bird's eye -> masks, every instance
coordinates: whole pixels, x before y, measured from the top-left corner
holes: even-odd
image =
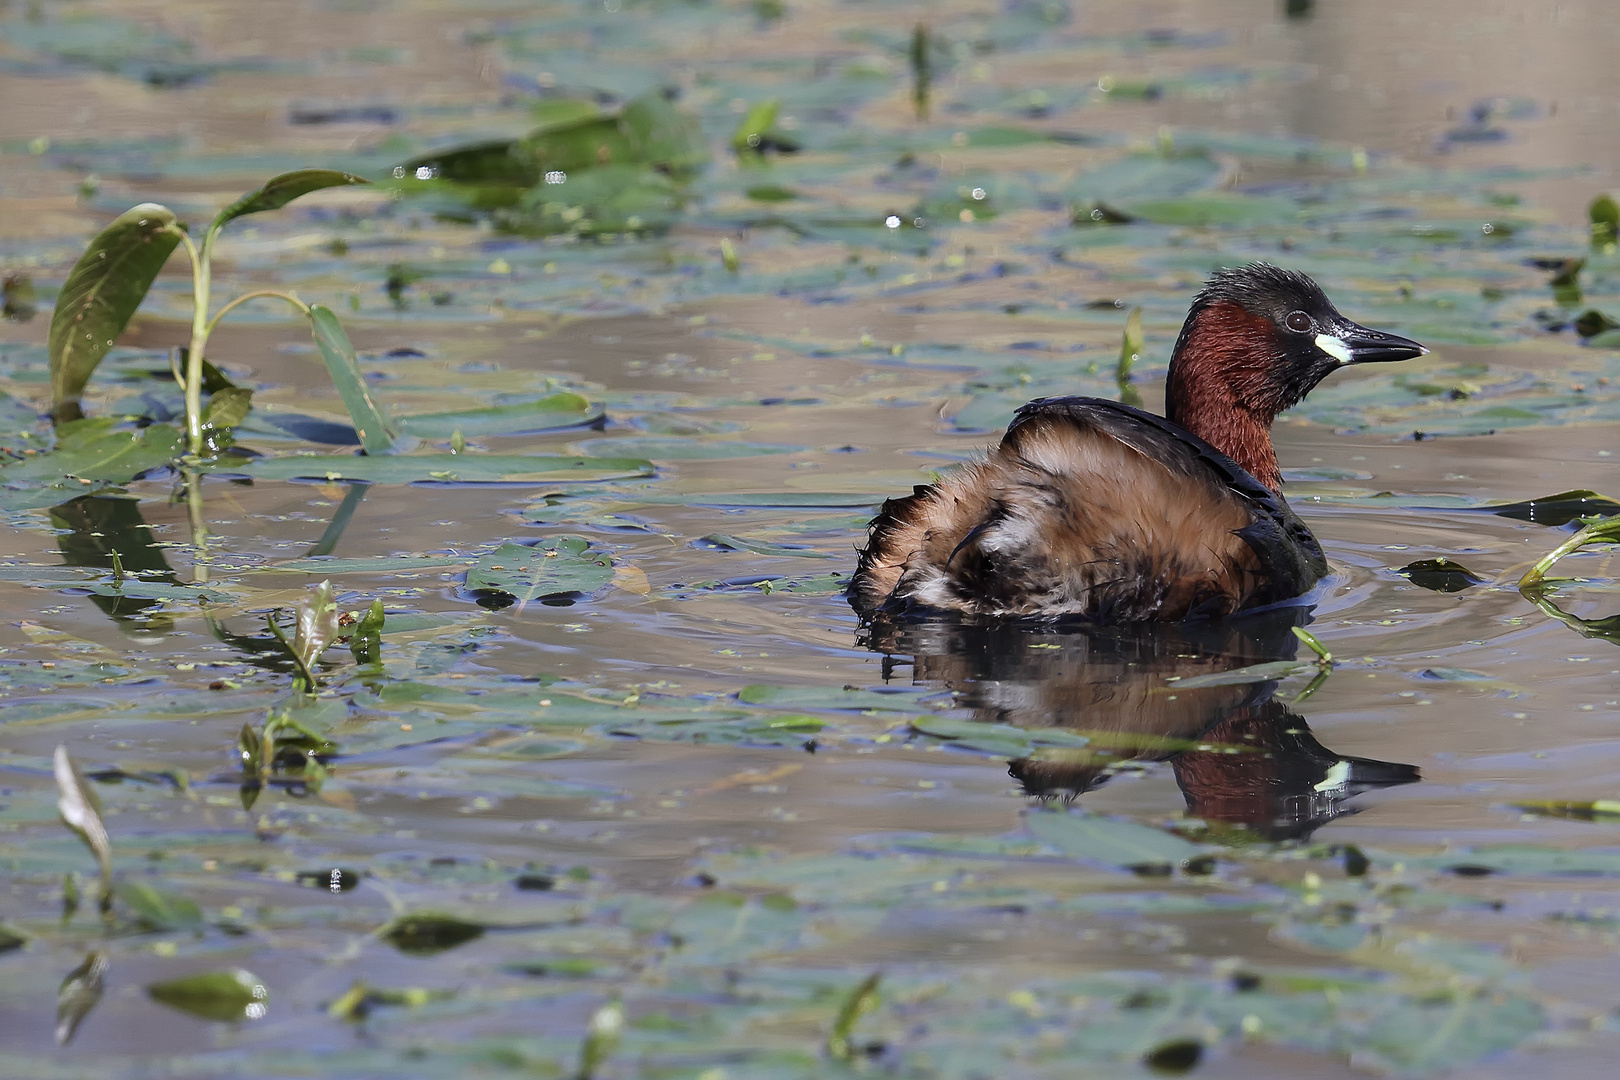
[[[1310,331],[1313,327],[1313,322],[1309,315],[1302,311],[1294,311],[1287,316],[1284,321],[1285,326],[1292,332],[1303,333]]]

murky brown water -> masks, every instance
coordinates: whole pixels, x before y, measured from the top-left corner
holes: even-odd
[[[745,587],[763,577],[848,571],[869,505],[978,450],[990,436],[948,425],[977,361],[912,361],[930,343],[1007,356],[1022,342],[1110,365],[1120,322],[1083,304],[1119,294],[1149,305],[1150,348],[1160,365],[1197,274],[1133,268],[1129,246],[1000,276],[1046,242],[1050,212],[1016,209],[915,263],[929,293],[860,292],[833,303],[769,293],[691,300],[628,267],[582,274],[562,301],[506,299],[440,316],[420,295],[397,317],[378,294],[379,265],[507,258],[484,231],[427,221],[386,223],[354,261],[370,277],[350,331],[363,355],[410,347],[423,355],[371,361],[400,412],[474,405],[556,375],[607,403],[609,429],[478,441],[485,449],[557,450],[645,431],[783,445],[782,454],[661,461],[657,482],[601,490],[597,513],[633,514],[641,529],[569,523],[614,554],[619,585],[591,603],[482,610],[456,587],[460,567],[342,578],[343,597],[457,615],[478,634],[437,626],[391,640],[423,679],[557,678],[609,694],[721,701],[744,686],[956,690],[958,717],[1092,732],[1086,760],[1051,772],[1056,791],[1114,774],[1079,805],[1156,824],[1191,816],[1416,858],[1474,845],[1614,846],[1614,825],[1523,815],[1521,802],[1612,798],[1620,754],[1620,652],[1537,611],[1512,584],[1564,531],[1458,507],[1577,488],[1620,491],[1614,423],[1563,424],[1416,440],[1285,419],[1275,434],[1290,496],[1335,565],[1310,626],[1341,663],[1312,696],[1224,686],[1173,708],[1151,692],[1167,675],[1294,656],[1286,633],[1193,641],[903,629],[876,652],[839,596]],[[193,614],[137,632],[84,597],[4,584],[0,648],[8,665],[107,659],[153,673],[151,706],[136,688],[16,687],[1,719],[3,851],[14,867],[0,915],[38,933],[0,985],[0,1043],[33,1075],[184,1075],[262,1074],[284,1049],[287,1075],[365,1075],[377,1047],[519,1038],[576,1040],[602,993],[533,988],[489,972],[518,953],[577,950],[642,973],[632,916],[581,914],[629,896],[685,895],[701,872],[739,889],[791,888],[799,903],[848,899],[805,859],[871,849],[907,866],[895,835],[982,839],[1017,831],[1030,802],[1003,760],[906,737],[907,711],[842,711],[815,748],[650,741],[507,723],[455,726],[442,740],[377,732],[433,723],[378,707],[335,728],[348,751],[318,799],[271,791],[244,813],[232,774],[235,732],[280,684]],[[1326,4],[1297,21],[1271,3],[1182,4],[1089,4],[1065,27],[1062,47],[965,56],[939,83],[939,99],[1096,83],[1188,79],[1189,91],[1066,115],[1060,124],[1150,145],[1161,127],[1303,137],[1425,167],[1536,170],[1502,181],[1525,199],[1513,212],[1577,243],[1587,200],[1614,180],[1617,27],[1604,5]],[[402,3],[121,5],[119,17],[184,34],[207,56],[283,63],[159,91],[112,73],[0,71],[0,225],[12,264],[57,281],[106,206],[150,198],[208,208],[263,178],[233,154],[289,166],[383,144],[378,125],[288,123],[293,106],[405,102],[410,135],[522,130],[509,105],[511,56],[469,33],[533,17],[527,6]],[[1369,952],[1337,955],[1301,946],[1252,913],[938,909],[891,905],[874,933],[827,933],[807,963],[857,978],[873,967],[984,986],[986,995],[1080,972],[1203,972],[1229,956],[1260,968],[1381,967]],[[1448,892],[1497,904],[1413,906],[1400,933],[1496,947],[1551,1019],[1517,1054],[1465,1066],[1457,1075],[1603,1076],[1614,1047],[1615,878],[1525,874],[1446,878]],[[112,830],[133,868],[148,848],[213,919],[265,924],[245,935],[122,937],[106,995],[66,1050],[55,1048],[53,988],[90,939],[48,935],[73,842],[51,821],[48,755],[64,742],[86,766],[177,767],[192,776],[192,797],[128,783],[108,788]],[[212,579],[239,582],[248,597],[214,616],[231,633],[258,634],[264,609],[295,602],[307,579],[270,570],[319,541],[347,486],[206,481]],[[331,555],[461,552],[534,531],[519,515],[557,487],[371,487]],[[778,26],[737,37],[673,35],[663,62],[697,96],[709,61],[859,55],[858,27],[897,33],[964,7],[800,5]],[[250,319],[219,332],[213,353],[260,387],[256,402],[341,417],[299,326]],[[308,296],[346,293],[345,266],[297,269],[336,229],[329,218],[290,219],[239,231],[221,247],[227,289],[295,278]],[[248,966],[274,990],[271,1016],[250,1025],[211,1025],[152,1004],[139,988],[187,962]],[[160,175],[106,174],[93,208],[71,195],[80,174],[26,142],[165,139],[179,133],[201,165]],[[1590,356],[1567,337],[1439,347],[1407,371],[1561,372]],[[365,936],[394,911],[477,910],[506,929],[432,958],[402,955]],[[466,1005],[384,1019],[361,1033],[319,1011],[360,977],[376,986],[478,987]],[[1077,902],[1134,888],[1133,878],[1048,858],[988,871],[1003,892]],[[1349,1075],[1344,1056],[1255,1041],[1225,1042],[1198,1076]],[[1247,739],[1308,761],[1245,800],[1221,755],[1196,746]],[[146,481],[138,508],[180,581],[196,575],[186,508]],[[1613,614],[1617,555],[1591,552],[1560,567],[1595,584],[1556,599],[1588,620]],[[58,563],[64,541],[32,510],[0,529],[5,562]],[[1419,588],[1394,570],[1440,556],[1465,564],[1485,583],[1453,594]],[[1297,886],[1301,868],[1284,859],[1223,872],[1223,896]],[[1076,172],[1118,153],[1117,147],[1037,146],[1021,167]],[[745,270],[821,258],[761,231],[738,241]],[[553,893],[512,891],[513,872],[588,866],[595,883]],[[296,870],[363,866],[377,876],[340,898],[298,885]],[[726,507],[735,493],[851,493],[847,507]],[[1235,157],[1230,184],[1309,178],[1324,166]],[[1351,800],[1318,782],[1340,758],[1366,758],[1375,780]],[[858,110],[856,125],[903,131],[910,104],[901,89]],[[720,229],[677,228],[666,257],[713,259]],[[626,1007],[654,1013],[671,976],[624,976]],[[143,316],[126,343],[160,349],[183,340],[179,322]],[[1208,46],[1154,50],[1119,40],[1166,27]],[[798,556],[723,549],[715,535],[803,546]],[[44,317],[0,328],[5,343],[42,343]],[[363,218],[386,201],[365,193],[331,197]],[[784,1030],[823,1040],[826,1018],[796,1015]],[[965,149],[944,171],[1020,151]],[[108,12],[88,5],[45,5],[51,18]],[[1117,731],[1170,739],[1160,747],[1108,740]],[[1469,108],[1490,98],[1497,110],[1469,129]],[[394,1075],[437,1074],[400,1057]],[[1167,894],[1204,888],[1179,874]]]

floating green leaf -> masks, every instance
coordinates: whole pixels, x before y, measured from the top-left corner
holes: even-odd
[[[123,213],[95,237],[69,273],[58,296],[49,332],[49,348],[53,413],[59,419],[74,419],[78,414],[77,401],[91,375],[127,325],[180,238],[174,213],[162,205],[143,203]]]
[[[1394,571],[1420,587],[1443,593],[1459,592],[1487,581],[1460,564],[1442,557],[1437,559],[1421,560],[1408,564]]]
[[[1053,747],[1082,748],[1090,745],[1090,738],[1060,728],[1026,729],[1012,725],[960,719],[946,716],[925,716],[912,719],[911,728],[932,737],[950,741],[953,745],[1010,758],[1026,756],[1043,746]]]
[[[333,574],[364,573],[384,574],[466,566],[477,560],[471,557],[447,556],[363,556],[351,558],[320,557],[299,559],[254,569],[261,572],[332,575]]]
[[[1030,810],[1026,815],[1026,826],[1035,837],[1070,857],[1126,868],[1177,866],[1205,854],[1205,849],[1171,833],[1129,820],[1073,811]]]
[[[509,455],[442,454],[373,456],[307,455],[257,459],[238,466],[217,466],[219,471],[239,472],[260,479],[298,479],[328,481],[349,481],[391,484],[426,483],[491,483],[592,482],[651,475],[655,470],[651,462],[642,459],[569,457],[541,455]],[[0,469],[0,484],[7,473]]]
[[[1182,1075],[1194,1069],[1202,1059],[1204,1051],[1203,1043],[1193,1039],[1178,1039],[1159,1045],[1144,1055],[1143,1062],[1150,1070],[1161,1075]]]
[[[609,458],[634,456],[655,460],[696,460],[734,458],[800,452],[804,447],[787,444],[750,443],[740,441],[666,437],[662,438],[632,436],[592,439],[576,444],[580,452],[588,456]]]
[[[378,936],[405,954],[424,956],[445,951],[482,936],[486,927],[453,916],[430,913],[419,913],[400,916],[378,931]]]
[[[546,598],[574,595],[591,596],[609,585],[613,578],[612,562],[606,554],[590,551],[590,542],[577,536],[548,537],[532,547],[507,542],[483,557],[467,572],[468,589],[493,591],[510,595],[520,603]]]
[[[724,534],[710,534],[699,538],[698,545],[727,551],[748,552],[761,556],[824,559],[837,557],[829,553],[802,546],[784,545],[751,538]]]
[[[124,483],[152,470],[168,465],[180,452],[182,440],[179,430],[169,424],[155,424],[142,428],[120,427],[115,419],[98,418],[71,421],[60,425],[56,449],[51,453],[25,458],[0,467],[0,485],[20,488],[55,485],[64,479],[112,483]],[[82,487],[73,494],[84,494]]]
[[[148,985],[146,989],[149,996],[167,1006],[206,1020],[233,1022],[260,1018],[265,1015],[269,996],[265,985],[249,971],[234,969],[201,973]]]
[[[1291,223],[1299,218],[1299,208],[1293,200],[1272,196],[1247,196],[1235,194],[1209,194],[1179,198],[1126,203],[1125,209],[1132,215],[1157,224],[1194,227],[1255,225],[1265,223]]]
[[[397,419],[400,432],[423,438],[447,438],[459,431],[463,436],[479,436],[530,433],[585,423],[600,416],[602,411],[593,408],[587,398],[563,391],[535,401],[442,413],[405,415]]]
[[[852,688],[820,687],[785,687],[762,685],[748,685],[738,692],[738,699],[744,703],[779,708],[813,708],[843,710],[883,710],[913,712],[919,708],[918,693],[905,691],[885,692]]]

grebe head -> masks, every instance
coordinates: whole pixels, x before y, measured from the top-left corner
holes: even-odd
[[[1275,490],[1282,483],[1267,433],[1276,414],[1298,403],[1320,381],[1338,368],[1357,363],[1397,361],[1424,355],[1429,350],[1413,340],[1361,326],[1343,316],[1310,277],[1263,263],[1218,270],[1195,298],[1171,359],[1166,388],[1166,413],[1170,419],[1210,442]]]

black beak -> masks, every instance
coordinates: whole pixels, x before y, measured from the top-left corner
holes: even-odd
[[[1354,323],[1344,322],[1335,327],[1335,333],[1319,335],[1316,344],[1326,352],[1339,360],[1341,364],[1402,361],[1427,354],[1430,350],[1415,341],[1399,336],[1370,329]]]

